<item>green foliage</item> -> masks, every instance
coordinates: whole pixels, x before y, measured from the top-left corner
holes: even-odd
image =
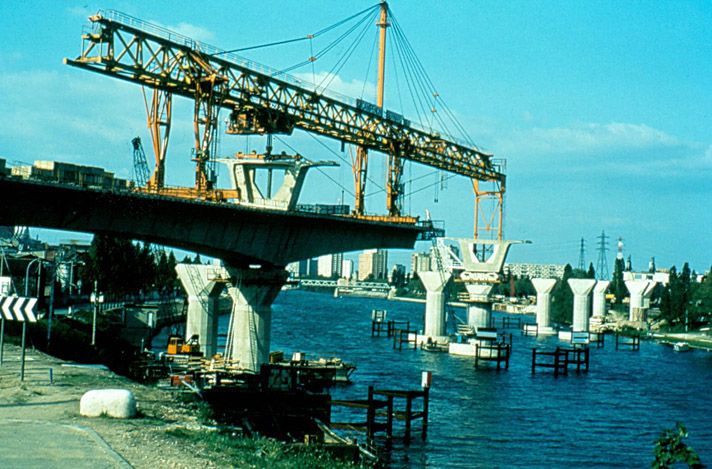
[[[701,283],[695,285],[690,297],[689,311],[691,316],[696,319],[710,321],[712,314],[712,267],[709,272]]]
[[[341,469],[363,467],[348,461],[338,460],[322,447],[287,444],[269,438],[252,438],[240,436],[234,436],[226,432],[199,432],[186,429],[169,429],[166,433],[180,442],[187,440],[201,443],[208,452],[214,452],[220,454],[227,459],[232,467],[241,467],[278,469],[297,468],[330,469]]]
[[[593,279],[597,278],[596,277],[596,275],[594,267],[592,261],[589,266],[588,270],[586,274],[586,278]]]
[[[688,437],[688,433],[683,423],[677,422],[674,429],[667,429],[663,431],[656,442],[653,450],[655,457],[651,467],[655,469],[666,469],[672,467],[673,464],[682,462],[691,468],[703,468],[704,466],[701,462],[697,452],[682,440]]]
[[[573,269],[570,264],[566,264],[562,278],[558,280],[552,292],[551,320],[555,323],[562,324],[571,324],[573,319],[573,293],[568,283],[568,279],[573,278],[588,278],[588,272],[578,269]]]
[[[615,263],[613,276],[612,281],[610,287],[610,291],[614,294],[615,298],[615,304],[621,305],[623,303],[623,299],[629,294],[627,288],[623,279],[623,273],[625,265],[623,259],[616,258]]]
[[[708,277],[701,285],[694,282],[690,271],[689,264],[685,263],[679,275],[675,266],[671,267],[669,275],[669,283],[663,288],[660,298],[660,305],[661,315],[670,328],[681,328],[687,325],[694,327],[700,324],[712,311],[712,288]]]
[[[162,249],[157,255],[148,243],[138,244],[126,239],[105,235],[95,235],[88,251],[83,260],[84,264],[80,267],[79,276],[82,281],[84,294],[92,291],[96,281],[99,291],[113,297],[121,297],[146,292],[155,288],[160,292],[166,293],[174,290],[177,283],[177,276],[175,272],[175,258],[172,253],[168,257]]]

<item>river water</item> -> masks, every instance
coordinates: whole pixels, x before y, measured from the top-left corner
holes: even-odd
[[[546,369],[531,375],[531,348],[535,346],[556,346],[556,338],[522,337],[516,330],[509,370],[497,371],[493,368],[475,370],[473,359],[423,351],[393,350],[390,338],[370,338],[371,309],[388,309],[388,319],[408,319],[417,327],[422,328],[424,304],[349,297],[336,299],[326,294],[292,290],[280,293],[273,307],[272,350],[283,350],[288,357],[294,351],[306,352],[308,358],[337,356],[358,366],[353,385],[334,388],[331,395],[336,399],[365,399],[369,384],[379,388],[418,389],[423,370],[432,371],[430,415],[427,442],[420,442],[420,422],[415,420],[413,441],[408,449],[398,444],[393,454],[392,467],[474,468],[513,467],[649,467],[653,457],[653,444],[663,429],[673,427],[676,421],[684,421],[690,435],[686,442],[697,450],[703,462],[712,464],[712,424],[708,413],[712,408],[712,353],[700,351],[676,353],[669,347],[643,341],[639,352],[616,351],[611,336],[603,349],[592,349],[590,372],[557,377]],[[221,316],[220,333],[226,332],[228,316]],[[456,311],[463,318],[464,310]]]

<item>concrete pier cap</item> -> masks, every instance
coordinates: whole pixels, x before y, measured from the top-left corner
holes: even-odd
[[[589,327],[589,315],[590,299],[589,295],[596,284],[596,280],[592,279],[568,279],[568,283],[574,295],[573,314],[573,331],[580,332],[588,332]]]
[[[592,316],[599,318],[604,316],[607,312],[605,295],[609,285],[610,285],[610,281],[606,280],[598,280],[593,290],[593,309]]]
[[[417,273],[423,284],[426,290],[426,305],[424,331],[424,335],[428,337],[434,338],[446,336],[446,326],[445,303],[444,290],[452,275],[448,272],[421,271]]]
[[[536,321],[539,334],[555,334],[555,332],[551,326],[550,316],[551,300],[551,293],[556,283],[556,279],[542,278],[533,278],[531,281],[537,293],[536,316]]]

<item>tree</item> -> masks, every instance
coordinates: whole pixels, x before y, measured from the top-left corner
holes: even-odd
[[[596,277],[596,275],[594,267],[592,261],[589,266],[588,270],[586,274],[586,278],[593,279],[597,278]]]
[[[619,305],[623,304],[623,299],[629,294],[623,278],[623,273],[625,269],[625,264],[623,259],[616,258],[615,263],[613,276],[612,281],[610,288],[615,297],[615,303]]]
[[[702,282],[696,285],[690,296],[689,309],[690,317],[696,322],[702,322],[709,321],[712,314],[712,267],[709,272],[705,277]]]
[[[573,276],[573,270],[570,264],[566,264],[562,278],[558,280],[552,292],[551,319],[553,323],[570,324],[573,318],[573,294],[570,289],[567,280]]]
[[[655,459],[652,464],[653,469],[666,469],[671,467],[676,463],[681,462],[692,468],[698,469],[704,467],[696,451],[682,440],[688,437],[688,433],[684,424],[677,422],[674,429],[667,429],[663,431],[658,439],[655,443],[654,450]]]

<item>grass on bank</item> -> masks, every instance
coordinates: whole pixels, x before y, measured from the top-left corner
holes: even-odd
[[[174,428],[166,431],[167,435],[179,441],[186,441],[199,442],[207,451],[221,454],[233,467],[263,469],[283,469],[302,468],[325,469],[350,469],[364,467],[370,467],[336,459],[331,454],[317,446],[308,446],[282,443],[273,439],[236,436],[226,432],[213,432],[197,431],[181,428]]]

